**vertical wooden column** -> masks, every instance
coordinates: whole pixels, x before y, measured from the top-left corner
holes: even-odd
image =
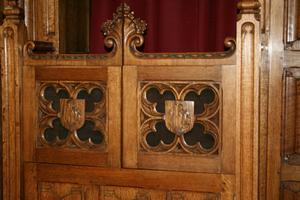
[[[256,200],[258,197],[258,146],[259,124],[259,74],[260,48],[259,31],[260,33],[259,20],[259,11],[260,3],[255,1],[243,1],[238,4],[239,10],[240,8],[239,20],[237,24],[237,94],[238,98],[237,105],[237,167],[237,199],[251,199]]]
[[[8,200],[16,200],[21,198],[21,160],[20,156],[21,146],[20,138],[21,126],[21,93],[22,81],[21,83],[22,75],[22,49],[26,33],[23,18],[23,10],[18,7],[18,1],[7,1],[5,6],[4,15],[6,17],[3,24],[0,29],[1,47],[1,86],[2,108],[2,140],[3,158],[2,162],[3,166],[3,199]]]

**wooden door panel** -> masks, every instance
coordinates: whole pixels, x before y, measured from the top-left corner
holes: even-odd
[[[165,200],[166,198],[166,194],[164,191],[158,190],[151,190],[136,188],[123,187],[107,186],[102,186],[101,188],[100,186],[100,191],[99,200],[120,200],[118,199],[127,200],[133,200],[142,199],[140,200],[146,199],[144,200],[150,199]]]
[[[150,199],[157,200],[216,200],[220,199],[220,195],[212,193],[189,192],[181,191],[173,191],[155,190],[140,188],[125,187],[109,186],[104,186],[90,185],[88,186],[76,184],[62,183],[58,183],[42,182],[38,184],[38,200],[58,200],[62,199],[69,200],[79,200],[83,199],[90,200],[152,200]]]
[[[92,66],[88,67],[74,66],[26,66],[26,81],[24,89],[29,101],[24,101],[24,117],[26,117],[24,128],[24,157],[26,161],[83,165],[104,166],[114,166],[116,167],[120,165],[120,112],[120,67],[102,67]]]
[[[300,182],[283,182],[281,185],[281,195],[280,199],[283,200],[300,200]]]
[[[25,180],[26,200],[48,199],[68,196],[81,197],[88,200],[107,199],[127,199],[131,200],[142,199],[175,199],[199,200],[214,199],[230,200],[234,197],[235,185],[235,175],[227,175],[199,173],[180,172],[149,170],[106,168],[49,164],[43,164],[25,163]]]
[[[300,178],[299,174],[300,166],[300,67],[291,67],[286,69],[284,74],[283,103],[283,122],[282,143],[282,147],[283,147],[281,151],[282,161],[280,178],[281,184],[280,199],[285,200],[300,200]]]
[[[101,187],[101,195],[100,199],[103,200],[120,200],[118,199],[127,200],[149,200],[153,199],[158,200],[218,200],[220,196],[219,194],[207,193],[192,192],[174,191],[152,190],[138,188],[118,187],[110,186],[105,186]]]
[[[285,82],[284,107],[284,120],[283,141],[283,152],[284,158],[288,163],[296,165],[300,165],[300,68],[293,67],[286,70],[285,77]]]
[[[77,200],[88,199],[92,200],[91,195],[95,196],[93,197],[98,197],[90,193],[92,193],[88,187],[76,184],[60,183],[56,183],[42,182],[38,184],[38,199],[41,200],[57,200],[61,199],[68,200]]]
[[[235,84],[235,80],[227,78],[236,71],[234,66],[204,66],[200,67],[170,66],[124,66],[123,81],[123,98],[124,104],[123,108],[124,116],[123,120],[124,130],[123,150],[124,154],[123,161],[125,167],[132,168],[189,171],[193,172],[234,173],[235,156],[231,154],[235,149],[234,137],[235,129],[235,106]],[[186,112],[187,120],[183,123],[191,123],[189,128],[185,125],[186,130],[181,134],[178,125],[175,125],[175,116],[180,122],[180,112],[176,117],[173,112],[176,107],[171,107],[168,111],[167,102],[176,104],[193,103],[193,108]]]

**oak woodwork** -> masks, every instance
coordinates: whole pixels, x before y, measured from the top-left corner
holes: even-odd
[[[269,127],[277,133],[280,129],[280,113],[281,103],[277,105],[270,101],[265,105],[268,94],[273,101],[281,91],[280,72],[279,58],[272,57],[278,69],[270,73],[270,83],[277,85],[274,91],[271,87],[269,94],[263,93],[266,82],[261,82],[261,77],[260,24],[260,4],[256,1],[242,1],[239,5],[240,12],[238,18],[236,40],[228,38],[224,43],[228,51],[220,52],[188,53],[143,53],[137,49],[144,43],[144,34],[147,27],[145,21],[136,17],[128,5],[122,3],[113,15],[102,27],[108,52],[104,54],[61,54],[58,50],[63,48],[63,37],[58,26],[66,27],[60,20],[61,8],[58,0],[30,0],[23,2],[9,0],[5,12],[6,18],[0,30],[1,46],[3,50],[1,54],[2,86],[3,171],[4,199],[8,200],[23,199],[33,200],[44,199],[181,199],[220,199],[224,200],[241,199],[259,199],[259,170],[260,162],[259,139],[262,123],[266,123],[265,118],[259,115],[268,106]],[[147,135],[158,130],[155,123],[166,123],[166,129],[175,139],[171,145],[160,141],[158,147],[153,147],[147,143]],[[192,144],[184,137],[198,127],[202,135],[211,139],[204,142],[192,139]],[[89,133],[81,137],[80,130],[85,127],[86,121],[92,121],[94,125]],[[146,93],[153,88],[157,90],[158,102],[152,101]],[[270,174],[274,174],[279,166],[268,165],[267,184],[271,181]],[[95,103],[91,95],[95,89],[100,90],[103,98]],[[103,140],[99,142],[93,136],[99,132],[103,133]],[[164,92],[171,92],[174,99],[164,99]],[[47,136],[49,129],[54,129],[59,124],[54,136]],[[22,18],[23,12],[19,7],[25,6],[25,22]],[[268,157],[272,153],[271,144],[268,143]],[[280,142],[277,135],[268,141]],[[267,193],[276,190],[268,185]],[[210,147],[205,146],[209,140],[214,141]],[[264,9],[264,19],[269,13]],[[286,177],[292,172],[287,168]],[[82,90],[85,95],[80,96]]]
[[[299,50],[300,46],[299,40],[300,34],[299,29],[300,31],[300,15],[299,11],[300,7],[300,4],[298,0],[286,0],[285,3],[285,8],[286,6],[285,13],[285,27],[284,25],[285,31],[285,48],[291,50]]]
[[[300,187],[299,183],[295,182],[284,182],[281,186],[281,194],[280,198],[284,200],[296,200],[300,199],[300,193],[299,189]]]
[[[140,82],[140,90],[139,94],[140,108],[140,116],[141,120],[140,125],[140,142],[142,151],[173,152],[200,153],[204,154],[209,153],[213,154],[218,150],[221,143],[220,128],[219,122],[221,110],[220,110],[222,99],[221,101],[220,86],[218,83],[200,82],[195,82],[191,83],[185,82],[150,82]],[[209,145],[205,142],[199,138],[198,139],[195,144],[189,144],[188,140],[195,135],[197,125],[203,126],[203,137],[210,137],[213,144]],[[160,134],[159,132],[164,130],[157,130],[156,126],[160,124],[164,124],[168,131],[161,135],[160,143],[156,145],[149,145],[148,137],[155,139],[155,133]],[[191,98],[191,95],[197,95],[197,98],[211,98],[213,99],[202,102],[198,100],[194,101],[195,97]],[[154,97],[150,99],[151,92],[155,91],[161,95],[156,98],[157,102],[154,101]],[[173,140],[165,142],[164,136],[170,135],[174,136]],[[166,100],[163,95],[169,93],[173,98],[173,100]],[[160,106],[158,102],[162,100],[165,100]]]
[[[300,104],[299,99],[300,85],[299,78],[300,72],[299,67],[287,67],[285,70],[283,84],[284,82],[283,93],[283,113],[284,115],[283,120],[282,143],[282,147],[281,160],[282,164],[281,173],[281,198],[285,200],[286,199],[296,199],[300,198],[299,193],[300,189],[299,180],[300,180],[299,173],[300,168],[299,143],[299,106]]]
[[[241,16],[239,17],[237,34],[240,34],[240,37],[237,37],[237,43],[241,46],[238,46],[237,53],[237,102],[237,121],[240,121],[237,125],[237,151],[236,149],[237,157],[237,172],[238,170],[237,182],[241,183],[237,191],[238,198],[243,199],[251,198],[252,199],[256,199],[258,195],[257,187],[258,179],[258,154],[259,118],[258,114],[259,110],[259,98],[257,98],[259,93],[259,59],[260,55],[259,46],[255,45],[259,40],[259,28],[257,30],[259,17],[258,11],[260,4],[257,2],[252,2],[240,2],[238,6],[241,10]]]
[[[21,137],[22,131],[21,124],[22,102],[21,104],[22,97],[20,92],[22,87],[22,70],[21,66],[22,60],[21,55],[19,50],[19,46],[25,44],[26,36],[24,22],[22,17],[24,12],[17,6],[16,2],[10,2],[3,12],[6,17],[2,25],[0,30],[1,46],[2,50],[1,55],[1,94],[2,98],[1,102],[2,114],[2,148],[3,158],[2,156],[3,172],[2,180],[3,184],[3,199],[7,199],[9,200],[21,198],[21,190],[22,186],[21,179],[22,170],[21,165]]]
[[[265,11],[269,13],[268,25],[265,29],[269,31],[265,34],[266,42],[268,54],[263,57],[269,70],[268,77],[269,75],[268,92],[268,102],[266,105],[268,108],[268,120],[267,118],[268,126],[267,149],[266,177],[265,195],[266,199],[279,199],[280,195],[280,181],[281,159],[280,154],[282,123],[282,106],[283,66],[284,66],[283,59],[283,55],[284,45],[283,41],[284,35],[284,1],[274,1],[270,2],[266,2],[268,10]]]
[[[299,128],[300,120],[300,111],[299,107],[300,103],[300,93],[299,95],[300,89],[299,72],[299,68],[294,67],[286,69],[285,74],[285,84],[284,91],[285,89],[284,100],[284,119],[283,142],[283,159],[289,163],[298,164],[299,166],[300,162],[297,162],[299,153],[299,136],[300,126]]]
[[[196,173],[172,172],[155,170],[140,170],[109,168],[103,168],[79,166],[58,165],[48,164],[41,164],[27,163],[25,166],[26,172],[30,172],[31,174],[35,174],[35,176],[30,176],[32,180],[37,183],[44,182],[77,184],[86,185],[105,186],[129,187],[136,188],[146,188],[150,190],[181,191],[201,193],[215,193],[225,197],[224,199],[232,199],[233,195],[232,192],[235,186],[233,175],[210,174],[204,173]],[[37,195],[34,193],[27,195],[33,197]],[[54,173],[57,176],[53,176]]]

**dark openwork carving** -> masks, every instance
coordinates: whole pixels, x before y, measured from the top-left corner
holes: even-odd
[[[42,82],[39,91],[39,108],[40,145],[45,146],[66,146],[72,148],[76,147],[83,148],[90,148],[103,149],[106,145],[106,97],[105,93],[106,89],[104,84],[100,82],[82,82],[78,83],[74,82]]]
[[[141,82],[140,103],[140,135],[141,151],[170,152],[179,152],[188,153],[207,154],[216,153],[219,149],[220,139],[220,105],[221,99],[219,83],[203,82]]]

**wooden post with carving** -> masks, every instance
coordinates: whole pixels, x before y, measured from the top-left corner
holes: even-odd
[[[259,124],[259,76],[260,46],[259,33],[260,29],[259,19],[260,15],[259,13],[260,3],[256,1],[243,1],[238,4],[238,8],[240,9],[239,19],[237,25],[237,98],[238,96],[237,105],[237,168],[237,192],[238,196],[237,199],[258,199],[258,146]]]
[[[2,108],[2,130],[3,158],[2,162],[3,168],[3,199],[8,200],[16,200],[21,198],[21,158],[20,154],[21,148],[21,116],[22,106],[21,108],[22,66],[22,53],[24,41],[26,37],[26,32],[23,17],[23,10],[18,7],[18,1],[7,0],[5,6],[4,12],[5,18],[4,22],[0,29],[1,47],[1,86]]]

